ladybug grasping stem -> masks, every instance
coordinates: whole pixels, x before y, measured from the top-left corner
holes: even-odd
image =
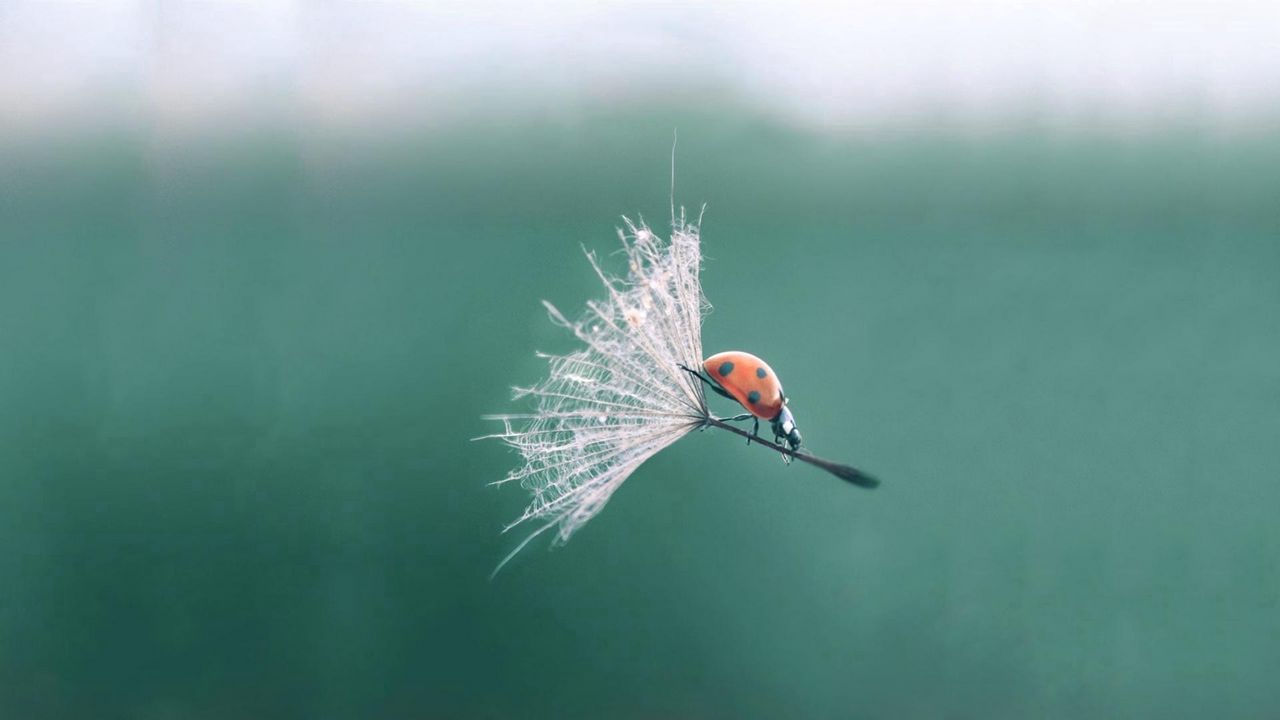
[[[681,364],[680,368],[696,377],[718,394],[738,402],[748,413],[722,419],[707,415],[706,423],[746,436],[748,445],[754,440],[782,454],[784,461],[789,463],[791,458],[796,458],[827,470],[841,478],[863,487],[873,488],[879,485],[878,480],[850,466],[821,459],[807,453],[800,453],[802,438],[787,404],[788,400],[773,370],[761,359],[749,353],[738,351],[730,351],[712,355],[702,362],[701,372]],[[775,440],[771,443],[759,437],[758,431],[761,418],[770,421]],[[753,419],[753,428],[751,434],[726,423]],[[784,439],[788,448],[778,443]]]

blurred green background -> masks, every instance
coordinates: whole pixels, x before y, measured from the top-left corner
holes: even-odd
[[[988,136],[921,130],[872,137],[809,134],[737,109],[615,106],[571,122],[492,122],[370,139],[265,130],[165,148],[140,131],[102,129],[59,144],[5,145],[0,171],[0,716],[17,718],[698,717],[1268,717],[1279,711],[1280,507],[1280,135],[1219,137],[1190,128],[1126,137],[1020,129]],[[885,481],[868,493],[714,431],[691,435],[643,466],[570,544],[549,553],[539,540],[491,582],[488,573],[521,536],[499,533],[528,500],[522,489],[487,487],[518,462],[500,443],[468,440],[492,430],[481,414],[514,410],[508,386],[536,381],[544,367],[532,352],[574,347],[545,317],[540,298],[574,310],[601,291],[578,245],[610,254],[619,213],[639,213],[664,229],[671,130],[679,127],[677,201],[706,208],[704,289],[715,308],[704,324],[706,351],[745,348],[768,359],[783,379],[813,451],[867,468]]]

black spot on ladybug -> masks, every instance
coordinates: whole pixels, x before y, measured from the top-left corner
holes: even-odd
[[[722,363],[718,369],[718,374],[723,377],[727,376],[733,371],[734,367],[734,363],[727,361]]]
[[[756,376],[761,379],[767,378],[767,371],[763,368],[757,368],[756,372]]]
[[[748,395],[748,401],[753,404],[760,402],[761,395],[759,391],[752,390]]]

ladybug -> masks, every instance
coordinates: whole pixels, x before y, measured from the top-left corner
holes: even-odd
[[[703,361],[701,372],[682,365],[681,368],[699,378],[718,394],[738,402],[749,413],[726,419],[734,421],[754,419],[753,434],[757,438],[760,419],[770,421],[775,441],[784,438],[794,453],[801,445],[802,439],[792,415],[787,406],[788,400],[774,371],[764,360],[752,354],[740,351],[728,351],[715,354]]]

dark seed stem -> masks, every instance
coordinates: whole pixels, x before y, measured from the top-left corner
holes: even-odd
[[[744,437],[752,438],[756,444],[766,447],[782,454],[810,464],[825,470],[838,477],[858,486],[870,489],[879,486],[879,480],[850,466],[823,459],[807,453],[797,452],[752,434],[712,416],[708,416],[704,419],[707,424],[726,430]]]

